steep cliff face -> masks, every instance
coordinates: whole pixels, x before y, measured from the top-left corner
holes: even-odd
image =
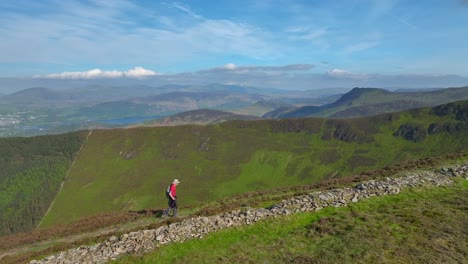
[[[427,135],[426,129],[423,126],[415,124],[408,123],[400,126],[397,131],[392,135],[396,136],[401,137],[407,140],[413,141],[414,142],[418,142],[424,140]]]
[[[439,116],[454,116],[456,120],[463,121],[468,121],[468,101],[458,101],[460,102],[455,102],[438,106],[433,108],[432,113],[433,113]]]

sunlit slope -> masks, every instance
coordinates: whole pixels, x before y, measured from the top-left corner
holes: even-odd
[[[144,208],[165,208],[166,199],[163,193],[165,187],[174,177],[182,180],[178,192],[180,205],[197,204],[238,193],[289,185],[308,184],[330,178],[381,167],[403,161],[438,155],[449,152],[465,151],[468,144],[466,114],[467,102],[461,102],[438,109],[425,109],[394,114],[388,114],[367,118],[343,120],[307,119],[247,121],[236,121],[210,126],[193,126],[98,130],[93,132],[70,172],[68,179],[43,222],[43,226],[61,223],[100,212],[120,210],[136,210]]]

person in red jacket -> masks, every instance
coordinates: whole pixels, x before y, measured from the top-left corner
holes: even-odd
[[[177,199],[176,193],[176,189],[177,185],[181,182],[177,179],[174,179],[174,180],[170,186],[168,186],[168,188],[166,192],[166,195],[168,199],[168,207],[163,213],[163,217],[165,216],[169,216],[169,213],[172,208],[173,211],[173,217],[177,217],[178,216],[177,209],[177,203],[176,199]]]

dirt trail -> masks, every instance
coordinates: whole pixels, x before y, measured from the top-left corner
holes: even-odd
[[[18,246],[17,247],[0,252],[0,263],[2,263],[2,259],[8,256],[24,254],[30,252],[38,251],[52,247],[55,245],[66,244],[72,244],[89,239],[96,238],[104,236],[110,236],[117,233],[129,232],[129,231],[137,229],[142,229],[153,223],[161,221],[153,217],[146,217],[141,219],[138,219],[130,223],[126,223],[103,228],[87,232],[51,239],[41,241],[30,244]]]

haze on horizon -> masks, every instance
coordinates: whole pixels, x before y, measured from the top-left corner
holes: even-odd
[[[93,84],[117,85],[128,84],[162,85],[167,84],[188,84],[197,85],[215,83],[301,90],[334,87],[431,88],[468,85],[468,68],[466,62],[468,58],[468,0],[426,1],[379,0],[333,1],[280,0],[201,1],[181,1],[175,2],[122,0],[110,1],[6,0],[0,3],[0,94],[36,86],[57,87],[72,87]]]

